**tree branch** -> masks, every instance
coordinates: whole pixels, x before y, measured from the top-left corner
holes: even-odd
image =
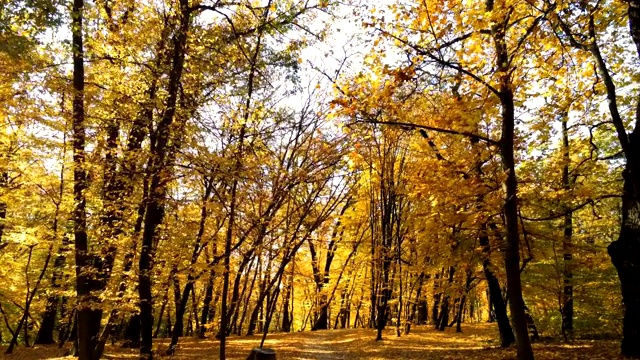
[[[467,137],[471,139],[480,140],[485,142],[490,145],[495,146],[501,146],[500,142],[484,136],[464,131],[459,131],[450,129],[446,129],[424,125],[417,124],[413,123],[394,121],[366,120],[357,120],[347,125],[367,123],[370,124],[378,124],[385,125],[398,126],[404,128],[410,128],[411,130],[420,129],[461,136]]]

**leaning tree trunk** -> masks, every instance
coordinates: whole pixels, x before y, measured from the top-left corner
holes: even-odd
[[[490,306],[489,311],[493,309],[493,313],[497,322],[501,340],[501,347],[505,348],[508,347],[516,341],[507,315],[506,304],[502,296],[502,291],[499,282],[497,278],[491,269],[489,238],[487,232],[486,224],[482,226],[479,242],[482,248],[483,254],[483,271],[487,282],[489,294]]]
[[[209,274],[205,291],[205,296],[203,301],[203,305],[201,315],[200,327],[198,337],[201,338],[205,338],[206,331],[207,327],[206,325],[209,319],[208,317],[209,313],[210,305],[213,298],[213,290],[215,271],[212,267]]]
[[[618,239],[609,245],[608,252],[614,265],[617,269],[620,280],[623,300],[625,307],[623,325],[623,338],[621,346],[622,354],[628,357],[640,358],[640,98],[636,110],[635,128],[628,138],[616,109],[612,109],[612,115],[614,123],[618,129],[618,134],[627,162],[623,175],[624,180],[622,206],[622,225]],[[640,57],[640,0],[630,0],[628,11],[630,33]],[[615,87],[606,82],[610,108],[615,105]],[[601,72],[607,75],[606,68],[601,66]],[[601,59],[597,58],[599,64]]]
[[[35,344],[51,344],[55,343],[53,335],[54,329],[55,329],[56,317],[61,300],[61,295],[54,293],[47,297],[47,303],[41,324],[36,337]],[[53,272],[51,280],[51,286],[55,292],[62,286],[59,282],[63,275],[63,269],[66,262],[66,258],[69,247],[70,240],[65,233],[62,238],[62,244],[54,261]]]
[[[172,67],[170,72],[167,93],[166,108],[156,130],[156,138],[152,163],[150,169],[150,178],[149,197],[146,207],[142,240],[142,245],[139,262],[139,287],[138,285],[140,316],[140,358],[152,360],[153,311],[152,302],[152,282],[151,275],[153,264],[154,250],[158,237],[158,226],[162,223],[164,216],[164,204],[167,180],[166,175],[168,156],[170,152],[170,143],[172,125],[176,111],[178,94],[184,66],[187,38],[191,11],[187,0],[180,0],[180,20],[179,27],[175,32],[173,42]]]

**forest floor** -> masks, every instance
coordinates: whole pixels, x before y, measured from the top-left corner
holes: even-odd
[[[274,349],[279,360],[331,360],[364,359],[370,360],[393,359],[474,359],[482,360],[501,359],[515,359],[516,353],[515,348],[501,349],[497,346],[497,336],[495,324],[464,325],[462,333],[456,333],[454,329],[448,329],[444,332],[436,331],[430,326],[413,327],[409,335],[397,337],[393,328],[385,330],[383,341],[375,342],[375,331],[370,329],[352,329],[268,335],[265,346]],[[536,359],[623,359],[619,354],[619,341],[605,340],[576,340],[567,344],[559,340],[533,343]],[[195,360],[218,359],[218,341],[210,339],[181,338],[175,356],[159,356],[155,359]],[[13,355],[0,355],[0,360],[71,359],[63,356],[65,350],[55,347],[39,346],[31,349],[17,348]],[[252,348],[259,346],[261,336],[230,337],[227,346],[227,360],[245,360]],[[117,346],[107,346],[105,358],[113,360],[137,360],[137,349],[122,349]],[[154,346],[160,355],[167,347],[168,340],[163,339],[154,341]]]

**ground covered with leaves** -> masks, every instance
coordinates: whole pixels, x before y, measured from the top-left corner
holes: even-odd
[[[363,359],[371,360],[392,359],[515,359],[515,348],[501,349],[497,346],[495,325],[491,324],[465,326],[463,333],[456,333],[454,329],[448,329],[444,332],[434,330],[429,326],[414,327],[410,334],[397,337],[394,329],[386,329],[384,341],[375,342],[375,331],[368,329],[358,329],[336,330],[269,335],[264,345],[275,350],[278,359],[302,360],[311,359],[318,360]],[[537,359],[623,359],[619,354],[619,341],[611,340],[575,340],[569,343],[558,340],[551,340],[534,343],[534,351]],[[218,342],[211,339],[182,338],[175,355],[166,359],[218,359]],[[18,348],[14,355],[0,355],[0,360],[70,359],[64,356],[65,349],[39,346],[30,349]],[[261,339],[258,335],[248,337],[230,337],[228,344],[228,360],[245,360],[252,347],[258,347]],[[107,347],[105,358],[114,360],[137,359],[137,349],[123,349],[116,345]],[[162,339],[154,342],[158,355],[162,354],[167,347],[167,340]]]

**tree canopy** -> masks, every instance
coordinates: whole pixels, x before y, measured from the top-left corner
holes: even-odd
[[[220,359],[225,359],[227,337],[262,333],[261,347],[269,333],[361,327],[375,329],[379,341],[393,328],[398,337],[421,325],[462,330],[465,323],[496,322],[500,347],[516,346],[518,359],[534,359],[531,342],[543,336],[573,339],[600,337],[621,339],[621,354],[640,359],[640,100],[638,92],[640,49],[640,1],[491,0],[475,2],[453,0],[384,2],[281,0],[248,1],[14,0],[0,8],[0,282],[0,339],[9,354],[19,345],[73,343],[71,352],[82,360],[100,359],[110,339],[139,350],[141,360],[177,353],[182,336],[218,339]],[[153,341],[158,337],[171,338],[166,348]]]

